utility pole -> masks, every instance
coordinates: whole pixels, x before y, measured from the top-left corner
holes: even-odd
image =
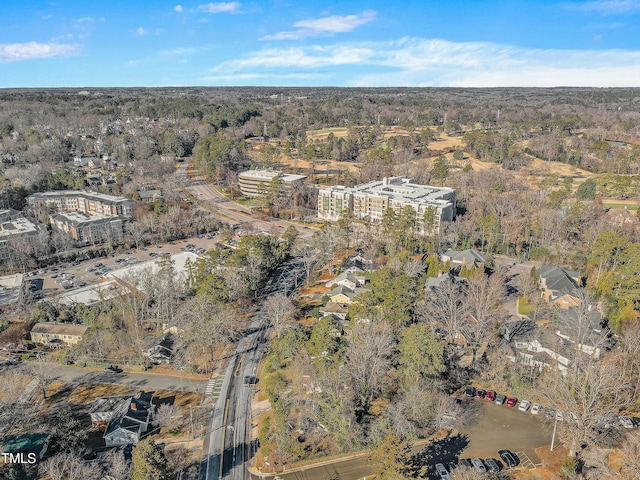
[[[553,436],[552,434],[552,440],[551,444],[550,451],[553,451],[554,447],[555,436],[556,434],[557,422],[558,422],[557,417],[554,424]]]

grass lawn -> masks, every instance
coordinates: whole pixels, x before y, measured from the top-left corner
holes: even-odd
[[[523,297],[519,297],[518,300],[518,313],[521,315],[525,315],[527,316],[534,312],[535,308],[527,299]]]

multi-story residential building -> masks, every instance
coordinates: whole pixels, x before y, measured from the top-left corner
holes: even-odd
[[[238,180],[242,194],[248,197],[259,197],[261,188],[267,188],[273,179],[279,177],[285,190],[292,188],[294,184],[301,184],[307,176],[300,175],[286,174],[280,171],[270,170],[250,170],[239,173]]]
[[[46,323],[36,323],[31,330],[31,337],[32,341],[39,344],[48,345],[56,344],[60,345],[73,345],[77,344],[82,340],[83,336],[89,327],[88,325],[79,324],[61,323],[48,322]]]
[[[55,191],[33,194],[27,197],[27,202],[31,207],[46,206],[52,205],[60,212],[80,212],[89,215],[118,215],[126,217],[131,217],[133,213],[133,208],[135,201],[123,197],[104,194],[87,190],[83,191]]]
[[[42,228],[39,224],[25,217],[17,210],[10,209],[8,210],[0,210],[0,262],[4,261],[10,257],[10,243],[12,239],[16,239],[20,237],[24,237],[28,238],[36,235]]]
[[[67,233],[73,240],[82,245],[100,243],[111,240],[120,241],[123,236],[123,218],[118,216],[98,215],[90,216],[77,212],[69,212],[50,215],[51,225],[53,229]]]
[[[409,205],[416,213],[416,229],[422,233],[426,233],[423,220],[426,212],[431,209],[433,213],[433,223],[431,227],[432,233],[439,233],[441,221],[452,221],[455,216],[455,209],[456,193],[454,189],[415,184],[411,179],[404,177],[386,177],[381,181],[375,181],[349,188],[342,186],[333,186],[320,189],[318,193],[318,218],[333,220],[339,219],[342,210],[351,210],[357,219],[363,219],[367,217],[374,223],[380,222],[386,209],[390,208],[397,212]]]

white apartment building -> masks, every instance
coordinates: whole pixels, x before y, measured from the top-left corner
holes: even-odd
[[[380,181],[375,181],[353,187],[333,186],[320,189],[318,193],[318,218],[337,221],[342,210],[350,209],[356,219],[363,219],[368,216],[373,223],[379,223],[382,219],[385,209],[390,208],[397,212],[408,206],[414,209],[416,213],[416,229],[421,233],[425,233],[423,222],[424,214],[429,209],[433,209],[434,213],[433,233],[439,233],[441,221],[452,221],[455,216],[456,193],[454,189],[415,184],[412,179],[404,177],[386,177]]]
[[[102,215],[89,216],[79,212],[65,212],[51,215],[50,219],[52,228],[66,233],[79,245],[94,244],[112,240],[120,241],[123,237],[123,218],[118,216]]]
[[[49,205],[54,205],[61,212],[80,212],[89,215],[103,215],[131,217],[133,213],[133,208],[135,201],[123,197],[104,194],[87,190],[83,191],[55,191],[33,194],[27,197],[27,202],[31,207],[35,207]]]
[[[0,262],[7,260],[11,255],[10,243],[12,238],[14,239],[23,236],[35,236],[40,230],[42,226],[23,216],[21,212],[11,209],[6,210],[0,210]]]
[[[238,180],[241,191],[244,196],[251,197],[256,197],[260,196],[259,186],[263,184],[263,188],[268,187],[271,181],[276,177],[280,177],[285,190],[290,189],[296,183],[302,183],[307,176],[301,175],[285,174],[280,171],[265,169],[267,170],[250,170],[239,173]]]

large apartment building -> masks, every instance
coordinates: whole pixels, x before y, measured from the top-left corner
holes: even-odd
[[[406,206],[413,208],[416,213],[416,229],[422,233],[427,233],[423,224],[424,216],[428,209],[432,209],[434,214],[434,222],[432,228],[432,233],[439,233],[441,221],[452,221],[455,216],[456,193],[454,189],[415,184],[411,179],[404,177],[386,177],[381,181],[375,181],[353,187],[333,186],[320,189],[318,193],[318,217],[327,220],[339,220],[341,210],[351,210],[357,219],[363,219],[367,216],[374,223],[380,222],[386,209],[391,208],[397,212],[401,210]]]
[[[79,245],[85,245],[99,243],[112,240],[122,240],[124,220],[132,216],[135,201],[121,197],[86,190],[84,191],[55,191],[33,194],[27,198],[27,203],[34,209],[51,207],[54,212],[48,211],[49,216],[53,229],[67,234]]]
[[[250,170],[242,172],[238,175],[238,180],[241,191],[244,196],[251,197],[259,197],[261,188],[267,188],[274,178],[280,177],[284,190],[291,189],[294,184],[303,182],[306,176],[302,175],[285,174],[281,171],[271,170]]]
[[[11,255],[11,242],[15,241],[19,238],[24,238],[28,239],[38,234],[44,227],[36,222],[24,217],[21,212],[13,209],[0,210],[0,262],[7,260]]]
[[[135,201],[118,196],[109,195],[87,190],[83,191],[55,191],[33,194],[27,197],[27,203],[32,207],[53,205],[60,212],[78,212],[90,215],[102,215],[131,217],[133,213],[133,209]]]
[[[56,230],[64,232],[70,236],[73,240],[79,244],[94,244],[112,240],[120,241],[123,237],[123,218],[119,216],[96,215],[92,216],[77,212],[67,212],[54,214],[50,216],[51,226]]]

